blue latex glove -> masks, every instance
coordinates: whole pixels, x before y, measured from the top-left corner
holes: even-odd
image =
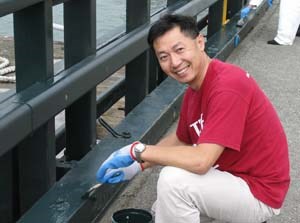
[[[133,144],[136,144],[136,141],[135,143],[125,146],[111,154],[102,164],[98,170],[96,176],[97,176],[97,180],[101,182],[101,181],[107,172],[109,170],[113,169],[117,169],[130,166],[135,161],[133,157],[131,155],[131,151]]]
[[[108,169],[103,177],[98,177],[98,174],[97,176],[97,180],[102,183],[108,183],[112,184],[130,180],[137,174],[142,171],[142,167],[141,164],[135,161],[134,163],[127,167],[120,168],[116,169]]]
[[[273,0],[268,0],[268,4],[271,8],[273,1]]]
[[[244,8],[241,10],[241,13],[240,18],[242,19],[248,16],[251,10],[251,7],[248,6]]]

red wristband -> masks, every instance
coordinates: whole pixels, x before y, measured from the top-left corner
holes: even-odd
[[[130,150],[130,154],[133,160],[137,160],[136,159],[135,155],[133,151],[134,146],[140,143],[139,141],[136,141],[132,143]]]

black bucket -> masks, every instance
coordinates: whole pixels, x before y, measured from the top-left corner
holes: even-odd
[[[132,209],[126,209],[120,210],[114,213],[112,217],[112,223],[152,223],[152,215],[147,211],[140,209],[136,209],[130,208]]]

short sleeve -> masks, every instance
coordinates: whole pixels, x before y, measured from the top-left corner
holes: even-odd
[[[247,114],[249,108],[249,104],[236,92],[228,91],[216,94],[208,101],[207,114],[205,121],[203,130],[198,140],[198,143],[213,143],[221,145],[228,148],[234,149],[239,151],[241,145]]]

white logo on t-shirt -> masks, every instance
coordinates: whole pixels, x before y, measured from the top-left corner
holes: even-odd
[[[200,118],[196,121],[194,123],[190,124],[190,127],[193,128],[196,133],[198,137],[200,136],[201,132],[202,131],[204,126],[203,114],[202,112]]]

